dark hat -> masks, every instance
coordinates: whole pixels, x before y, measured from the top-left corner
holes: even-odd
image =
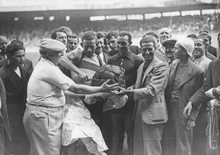
[[[47,38],[45,38],[40,41],[40,45],[39,48],[40,46],[40,51],[49,52],[61,52],[66,50],[66,46],[60,41],[53,39]]]
[[[176,45],[174,44],[178,41],[176,39],[172,38],[168,39],[165,39],[167,40],[163,41],[162,45],[165,46],[167,46],[169,44]]]

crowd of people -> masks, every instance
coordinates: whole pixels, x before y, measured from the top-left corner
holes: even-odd
[[[32,61],[25,57],[25,44],[18,38],[9,42],[5,36],[0,36],[0,100],[0,154],[7,155],[85,155],[93,154],[98,155],[209,155],[218,155],[220,151],[220,113],[219,109],[220,105],[219,55],[218,48],[211,46],[212,37],[205,29],[196,34],[188,34],[187,37],[173,38],[171,29],[163,26],[156,31],[148,31],[143,34],[138,46],[132,44],[132,34],[128,31],[86,31],[80,36],[74,34],[68,26],[62,26],[50,32],[50,38],[43,38],[39,44],[40,59],[37,65],[33,67]],[[122,150],[126,134],[127,152]],[[99,76],[106,74],[104,80]]]

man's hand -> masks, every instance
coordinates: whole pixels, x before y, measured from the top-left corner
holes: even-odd
[[[189,129],[193,128],[195,125],[195,121],[190,119],[187,121],[187,127],[185,128]]]
[[[127,90],[133,90],[134,89],[134,85],[133,85],[129,87],[128,86]]]
[[[183,111],[183,114],[187,119],[190,115],[192,110],[192,103],[193,102],[189,101]]]
[[[127,91],[125,88],[119,87],[118,86],[117,90],[110,91],[113,93],[113,94],[121,96],[125,95]]]
[[[110,80],[111,79],[108,80],[101,85],[100,87],[102,92],[109,92],[117,90],[119,88],[118,83],[113,84],[109,85],[107,84]]]
[[[83,81],[87,81],[90,80],[90,79],[86,73],[80,72],[76,75],[78,75],[79,79]]]

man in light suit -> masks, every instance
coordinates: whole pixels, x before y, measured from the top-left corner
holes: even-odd
[[[182,38],[176,41],[174,48],[174,55],[175,59],[179,59],[171,64],[170,69],[167,87],[165,97],[166,95],[166,100],[168,111],[169,118],[168,125],[165,125],[163,138],[163,142],[174,142],[173,146],[172,148],[170,144],[163,146],[163,154],[172,155],[191,155],[191,147],[193,135],[193,129],[195,117],[197,113],[195,112],[186,119],[183,114],[183,110],[185,107],[190,97],[202,86],[204,77],[204,72],[196,65],[191,61],[190,57],[192,57],[192,53],[194,48],[194,42],[189,38]],[[167,146],[170,148],[168,150]]]
[[[141,51],[145,61],[140,66],[138,69],[137,78],[135,85],[127,90],[127,94],[129,98],[133,98],[136,102],[134,124],[134,141],[133,139],[134,153],[136,155],[162,155],[161,142],[163,130],[163,124],[168,120],[167,112],[164,95],[164,91],[167,83],[168,71],[169,71],[167,63],[163,62],[157,58],[154,54],[156,50],[156,39],[150,36],[147,36],[140,41]]]

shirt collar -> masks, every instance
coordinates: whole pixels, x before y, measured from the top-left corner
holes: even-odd
[[[132,54],[130,50],[129,50],[127,54],[128,55],[122,56],[119,51],[118,55],[117,53],[117,59],[120,58],[127,58],[131,60],[132,60]]]

